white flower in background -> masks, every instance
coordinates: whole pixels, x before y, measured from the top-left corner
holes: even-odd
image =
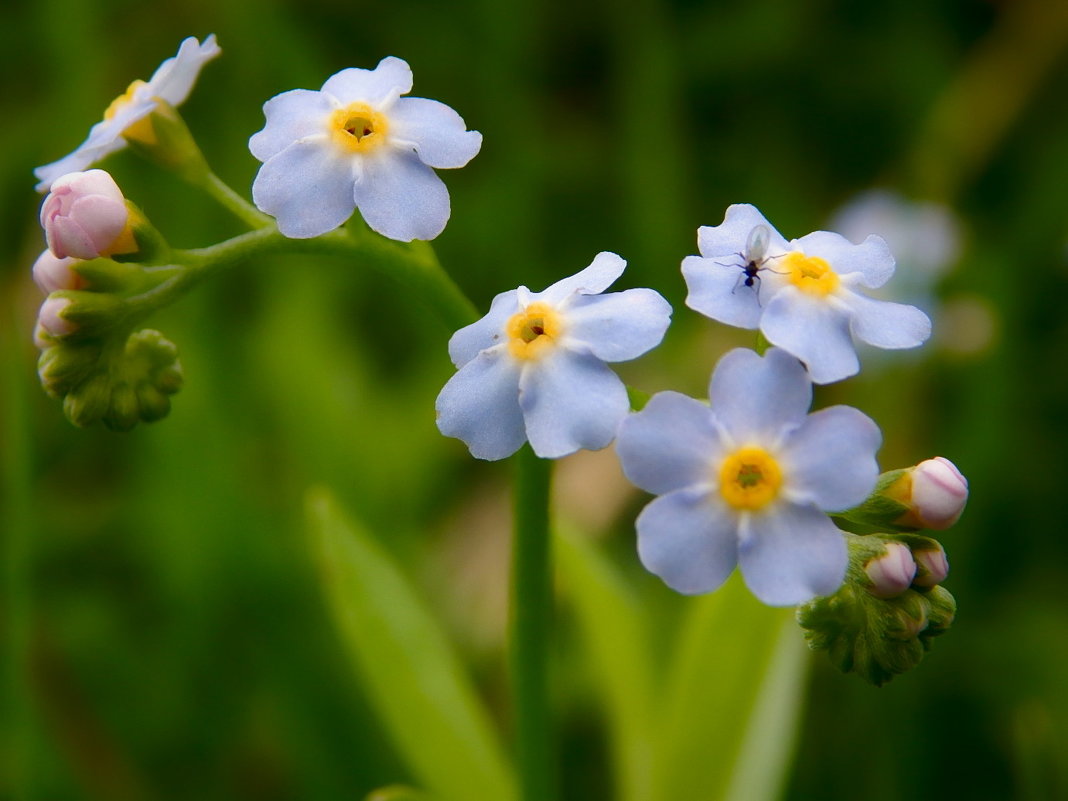
[[[262,211],[275,217],[280,231],[290,238],[311,238],[325,233],[343,224],[357,208],[371,229],[394,240],[432,239],[442,232],[451,212],[448,191],[433,169],[462,167],[480,151],[482,136],[476,131],[467,131],[463,119],[449,107],[434,100],[400,97],[412,90],[413,78],[407,62],[388,56],[374,70],[347,68],[328,79],[319,91],[297,89],[277,95],[264,105],[266,126],[250,138],[249,149],[263,164],[253,184],[253,200]]]
[[[176,56],[165,60],[148,81],[136,80],[130,84],[126,91],[112,102],[104,114],[104,119],[92,127],[87,139],[74,151],[62,159],[34,170],[39,182],[35,188],[40,192],[47,192],[55,180],[65,174],[84,170],[102,159],[126,146],[125,134],[147,118],[157,107],[160,99],[171,106],[178,106],[186,100],[203,66],[221,52],[212,33],[201,45],[195,37],[188,37],[181,44]]]
[[[841,511],[861,503],[874,488],[878,474],[875,456],[882,436],[872,420],[852,407],[836,406],[808,415],[813,386],[802,365],[785,351],[773,348],[762,358],[746,348],[730,351],[717,365],[710,380],[710,406],[676,392],[657,393],[643,410],[623,421],[616,445],[625,475],[636,485],[658,496],[637,517],[638,549],[642,564],[678,592],[695,595],[717,589],[738,564],[751,591],[768,605],[792,605],[835,592],[842,582],[848,561],[845,539],[825,512]]]
[[[458,370],[441,391],[436,402],[438,427],[443,434],[464,440],[474,457],[493,460],[505,458],[529,441],[537,456],[555,459],[582,449],[596,450],[608,446],[631,407],[624,384],[605,363],[635,359],[660,343],[670,322],[671,306],[651,289],[635,289],[601,295],[622,273],[627,262],[615,254],[603,252],[584,270],[536,294],[525,287],[496,295],[487,316],[455,333],[449,343],[449,353]]]
[[[40,219],[50,251],[58,258],[93,259],[102,256],[135,251],[137,246],[128,224],[130,216],[125,197],[110,174],[103,170],[95,169],[63,175],[54,182],[42,205]]]
[[[722,225],[698,229],[700,255],[685,258],[682,269],[689,291],[686,304],[706,316],[744,328],[759,328],[768,341],[804,361],[814,382],[824,385],[856,374],[860,370],[853,337],[876,347],[891,349],[918,347],[930,336],[930,319],[916,307],[876,300],[858,290],[880,288],[894,273],[894,259],[882,238],[870,236],[857,246],[836,233],[818,231],[787,243],[755,208],[745,203],[729,206]]]

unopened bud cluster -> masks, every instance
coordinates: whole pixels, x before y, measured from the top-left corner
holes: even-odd
[[[33,265],[33,279],[47,296],[39,311],[33,340],[42,351],[38,366],[41,383],[49,394],[64,401],[65,414],[77,425],[85,426],[101,421],[114,430],[127,430],[141,421],[157,420],[166,415],[170,407],[169,396],[179,389],[183,381],[175,347],[154,330],[133,331],[127,300],[157,285],[164,273],[151,274],[130,258],[148,261],[167,250],[158,233],[125,197],[109,173],[96,169],[59,176],[42,204],[41,221],[48,247]]]
[[[892,471],[881,476],[875,492],[861,506],[835,516],[841,526],[857,533],[844,533],[849,549],[849,565],[843,586],[833,595],[811,601],[798,609],[798,620],[812,649],[826,651],[832,663],[844,672],[854,672],[876,686],[917,665],[935,637],[945,632],[953,621],[957,609],[952,595],[941,586],[950,571],[945,550],[937,540],[913,532],[921,528],[946,529],[960,518],[968,496],[968,481],[948,459],[937,457],[905,469]]]

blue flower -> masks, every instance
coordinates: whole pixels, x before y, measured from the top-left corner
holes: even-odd
[[[880,288],[894,274],[894,259],[882,238],[872,235],[857,246],[836,233],[818,231],[787,243],[755,207],[747,204],[730,205],[721,226],[699,228],[698,239],[701,256],[685,257],[681,267],[689,290],[686,305],[707,316],[737,327],[759,328],[768,341],[804,361],[814,383],[823,384],[842,380],[860,371],[853,337],[879,348],[894,349],[918,347],[930,336],[931,324],[927,315],[913,306],[876,300],[858,290]]]
[[[388,56],[372,70],[349,68],[329,78],[319,91],[297,89],[280,94],[264,104],[266,126],[249,140],[250,151],[263,164],[253,184],[253,200],[262,211],[276,217],[279,230],[290,238],[312,238],[339,227],[358,208],[368,225],[383,236],[401,241],[434,239],[444,228],[451,213],[448,191],[433,169],[462,167],[479,152],[483,137],[476,131],[467,131],[464,121],[452,108],[431,99],[400,97],[412,90],[413,78],[407,62]]]
[[[600,294],[621,275],[627,262],[614,253],[602,252],[582,271],[536,294],[525,287],[496,295],[485,318],[456,332],[449,342],[449,353],[458,370],[441,391],[436,403],[438,427],[443,434],[464,440],[474,457],[491,460],[507,458],[529,440],[535,453],[542,458],[558,458],[584,448],[594,450],[607,447],[630,408],[625,385],[605,363],[635,359],[660,343],[670,322],[671,306],[651,289],[633,289],[618,293]]]
[[[813,386],[802,365],[785,351],[773,348],[762,358],[751,350],[737,349],[726,354],[714,370],[710,384],[711,407],[677,392],[655,394],[645,408],[622,423],[616,446],[626,476],[638,486],[658,496],[637,517],[638,549],[642,563],[679,593],[696,594],[716,590],[738,564],[751,591],[765,603],[778,606],[793,605],[837,590],[848,566],[845,539],[825,512],[845,510],[862,502],[874,488],[879,473],[875,457],[882,436],[872,420],[852,407],[836,406],[808,415]]]

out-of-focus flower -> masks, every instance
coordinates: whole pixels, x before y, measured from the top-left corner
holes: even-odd
[[[70,257],[86,260],[118,253],[131,252],[137,248],[129,223],[130,216],[124,195],[110,174],[103,170],[94,169],[84,172],[75,172],[62,176],[53,183],[50,192],[43,202],[40,218],[50,250],[59,259]]]
[[[885,553],[872,559],[865,565],[864,569],[870,584],[868,591],[876,597],[886,599],[897,597],[910,587],[917,572],[917,566],[908,547],[898,542],[886,543]]]
[[[717,365],[710,381],[711,408],[677,392],[658,393],[645,408],[622,423],[616,448],[627,476],[636,485],[659,496],[642,511],[637,521],[639,555],[644,565],[677,591],[688,594],[707,593],[719,587],[738,564],[752,593],[769,605],[791,605],[834,592],[842,582],[847,563],[846,539],[824,512],[845,509],[863,501],[875,485],[878,472],[875,455],[882,438],[874,422],[856,409],[839,405],[808,415],[813,386],[800,361],[775,347],[762,358],[746,348],[729,352]]]
[[[32,269],[33,279],[39,288],[47,294],[60,290],[76,290],[84,287],[84,282],[80,276],[70,268],[78,260],[73,258],[57,258],[51,251],[46,249],[41,254],[35,262]]]
[[[176,56],[165,60],[148,81],[136,80],[130,84],[126,91],[112,102],[104,114],[104,119],[92,127],[87,139],[74,151],[58,161],[35,169],[35,174],[39,181],[36,187],[39,192],[46,193],[56,179],[68,173],[84,170],[102,159],[126,146],[126,136],[138,135],[140,125],[157,109],[160,100],[171,106],[178,106],[187,98],[203,66],[221,52],[212,33],[202,44],[194,37],[188,37],[181,44]]]
[[[699,246],[702,255],[685,258],[682,269],[689,289],[686,305],[714,319],[747,328],[759,328],[768,341],[805,362],[814,383],[830,383],[854,375],[860,367],[852,337],[877,347],[891,349],[916,347],[929,338],[931,327],[929,318],[916,307],[876,300],[858,290],[881,287],[894,273],[894,259],[882,238],[870,236],[857,246],[835,233],[818,231],[787,243],[754,207],[742,203],[729,207],[721,226],[699,228]]]
[[[635,289],[601,295],[622,273],[627,263],[615,253],[600,253],[586,269],[536,294],[524,287],[497,295],[486,317],[456,332],[449,342],[450,357],[459,369],[440,392],[436,403],[438,427],[444,435],[462,439],[476,458],[495,460],[510,456],[528,440],[537,456],[554,459],[582,449],[596,450],[608,446],[630,407],[624,384],[605,363],[632,360],[659,344],[670,322],[671,306],[651,289]]]
[[[480,151],[482,136],[476,131],[467,131],[463,119],[451,108],[434,100],[400,97],[411,91],[413,79],[407,62],[388,56],[372,70],[349,68],[329,78],[319,91],[297,89],[280,94],[265,103],[266,126],[250,138],[249,149],[263,164],[253,184],[253,200],[262,211],[275,217],[280,231],[291,239],[316,237],[343,224],[357,208],[371,229],[394,240],[432,239],[442,232],[451,212],[448,191],[433,169],[462,167]]]

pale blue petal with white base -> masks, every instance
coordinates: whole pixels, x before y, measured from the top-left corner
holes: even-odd
[[[762,357],[750,349],[738,348],[729,352],[721,358],[712,375],[709,388],[711,407],[716,418],[738,446],[754,441],[768,444],[777,439],[782,431],[799,425],[805,420],[812,398],[812,387],[804,367],[797,358],[777,348],[772,348]]]
[[[733,204],[726,210],[724,222],[717,226],[703,226],[698,229],[698,245],[701,256],[725,261],[727,257],[744,253],[751,233],[755,227],[762,225],[768,228],[769,236],[769,253],[774,254],[786,248],[786,241],[757,208],[750,204]]]
[[[578,273],[556,282],[542,292],[532,295],[532,301],[542,301],[555,305],[561,304],[576,295],[589,295],[601,293],[623,274],[627,262],[613,252],[600,252],[593,260],[590,265]]]
[[[839,275],[847,275],[851,273],[860,273],[862,283],[869,288],[877,288],[886,283],[894,273],[895,261],[886,242],[880,236],[870,235],[860,244],[854,244],[837,233],[822,231],[816,231],[790,243],[792,247],[803,252],[809,256],[815,256],[826,260],[832,269]]]
[[[480,351],[502,344],[506,339],[504,328],[509,318],[519,310],[516,290],[510,290],[499,294],[493,299],[489,312],[481,319],[455,332],[448,343],[449,355],[454,364],[459,367],[476,357]]]
[[[614,372],[595,356],[559,348],[556,352],[526,364],[519,382],[519,402],[523,412],[528,438],[535,453],[542,458],[557,458],[582,449],[596,450],[606,447],[614,439],[619,426],[629,411],[630,405],[624,384]]]
[[[297,89],[277,95],[266,102],[263,107],[266,123],[264,128],[249,139],[249,148],[254,157],[264,162],[299,140],[312,136],[325,137],[323,118],[337,108],[332,99],[323,93],[309,90]]]
[[[711,411],[707,405],[680,393],[668,391],[655,394],[641,411],[627,417],[620,427],[616,447],[623,471],[629,480],[642,489],[655,494],[662,494],[697,484],[705,484],[714,480],[713,466],[725,456],[725,447]]]
[[[766,305],[759,329],[769,341],[804,362],[813,381],[819,385],[841,380],[859,372],[859,363],[850,333],[848,310],[832,301],[815,297],[792,286],[786,286]]]
[[[869,298],[858,293],[843,293],[843,298],[852,313],[851,326],[852,333],[859,339],[871,345],[886,349],[901,349],[917,347],[929,338],[931,331],[931,320],[925,313],[914,306]]]
[[[437,425],[442,434],[463,440],[476,458],[491,460],[503,459],[518,450],[527,439],[522,411],[519,405],[519,386],[520,366],[507,354],[507,345],[481,352],[457,371],[442,389],[436,401]]]
[[[433,168],[459,168],[464,166],[479,152],[482,142],[482,133],[467,130],[464,120],[450,107],[437,101],[421,98],[402,98],[390,109],[389,116],[391,126],[390,135],[397,139],[413,142],[421,161]]]
[[[708,486],[693,486],[662,495],[646,506],[637,519],[638,551],[642,564],[677,592],[690,595],[710,592],[721,586],[737,564],[737,515],[718,499]]]
[[[745,274],[742,266],[727,262],[718,265],[717,260],[696,256],[688,256],[683,259],[682,271],[688,290],[685,302],[688,307],[714,320],[740,328],[753,329],[758,327],[762,312],[760,296],[763,280],[750,287],[745,285]]]
[[[880,471],[875,456],[881,442],[881,433],[875,423],[866,415],[852,407],[835,406],[810,414],[799,428],[792,432],[779,454],[785,471],[790,476],[789,495],[794,500],[813,504],[825,511],[839,511],[861,504],[874,489]]]
[[[336,73],[323,84],[321,91],[330,94],[344,104],[352,102],[364,102],[376,107],[391,97],[406,94],[411,91],[413,84],[412,72],[408,64],[401,59],[391,56],[381,60],[374,70],[358,68],[349,68]]]
[[[382,149],[363,161],[363,177],[354,186],[355,203],[367,224],[373,230],[391,239],[406,242],[416,239],[428,240],[436,237],[444,228],[450,216],[450,199],[445,185],[432,169],[421,162],[416,154],[389,149]]]
[[[349,161],[339,157],[333,149],[324,148],[317,142],[295,142],[263,164],[254,181],[252,189],[253,200],[258,208],[276,218],[279,231],[285,236],[298,239],[311,238],[328,232],[338,227],[350,217],[355,206],[352,194],[353,166]]]
[[[843,535],[823,512],[813,506],[780,503],[768,511],[743,515],[737,559],[747,586],[763,602],[772,606],[792,606],[836,591],[843,580],[848,561],[847,548]]]
[[[640,288],[602,295],[578,295],[567,307],[567,328],[563,345],[568,348],[586,351],[607,362],[617,362],[635,359],[658,345],[670,324],[671,307],[663,297],[653,290]]]

